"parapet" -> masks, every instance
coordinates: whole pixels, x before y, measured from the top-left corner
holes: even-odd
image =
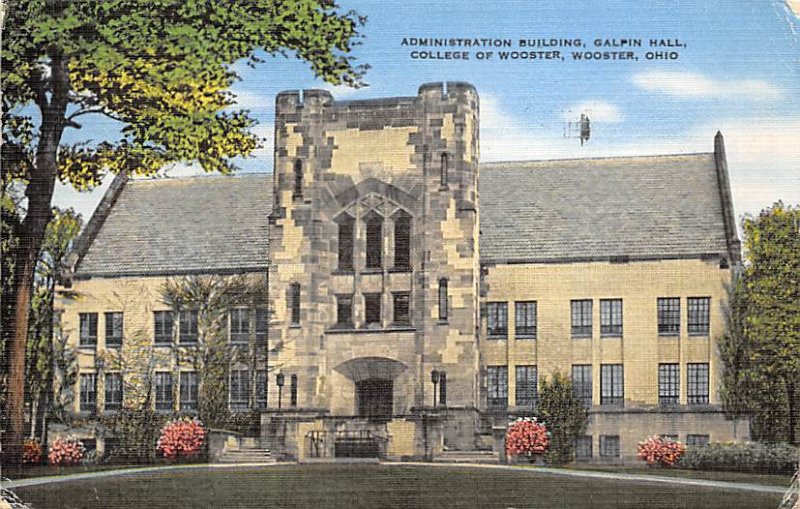
[[[302,91],[296,90],[283,91],[277,94],[276,99],[276,114],[284,114],[295,113],[297,108],[309,106],[324,107],[334,103],[333,95],[329,91],[320,89],[307,89]]]

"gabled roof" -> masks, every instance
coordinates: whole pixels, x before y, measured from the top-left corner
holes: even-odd
[[[129,180],[114,190],[113,205],[105,210],[104,217],[91,220],[98,223],[79,256],[75,273],[76,277],[210,273],[234,273],[266,270],[268,262],[268,217],[272,209],[271,174],[252,174],[237,176],[208,176],[143,180]]]
[[[734,261],[738,260],[738,241],[727,223],[731,221],[729,198],[726,207],[727,179],[722,185],[720,175],[714,153],[699,154],[516,162],[482,163],[480,179],[481,263],[563,262],[596,260],[681,258],[714,255]]]

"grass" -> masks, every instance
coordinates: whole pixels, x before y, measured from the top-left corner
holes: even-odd
[[[684,469],[662,468],[647,468],[600,465],[574,465],[569,467],[578,470],[603,471],[604,472],[672,477],[717,481],[736,482],[783,487],[788,489],[793,475],[765,474],[722,471],[708,471]]]
[[[722,508],[741,507],[744,500],[748,508],[774,508],[780,502],[781,495],[686,486],[565,477],[521,470],[493,470],[463,467],[383,465],[289,465],[283,466],[229,470],[199,470],[153,473],[44,485],[14,490],[35,508],[129,507],[133,505],[150,509],[188,507],[318,507],[322,508],[421,507],[448,508],[568,507],[679,508],[687,507]]]

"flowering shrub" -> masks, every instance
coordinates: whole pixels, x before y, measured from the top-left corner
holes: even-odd
[[[509,455],[518,455],[531,456],[535,454],[542,454],[546,452],[549,445],[549,438],[547,430],[544,424],[539,423],[535,418],[520,418],[509,426],[506,432],[506,453]]]
[[[680,442],[675,442],[669,439],[658,436],[651,436],[644,441],[639,443],[637,447],[637,454],[638,458],[646,461],[649,466],[657,464],[664,466],[674,466],[680,459],[686,451],[685,445]]]
[[[23,464],[37,464],[41,462],[42,448],[40,441],[34,438],[29,438],[24,440],[23,445],[23,451],[22,460]]]
[[[85,449],[82,443],[74,436],[69,436],[65,437],[58,437],[51,447],[48,457],[50,463],[54,465],[75,465],[80,464],[85,454]]]
[[[176,419],[168,423],[162,430],[156,448],[164,457],[172,459],[179,457],[187,457],[195,455],[200,451],[205,441],[206,431],[202,424],[197,418],[192,419],[188,418]]]

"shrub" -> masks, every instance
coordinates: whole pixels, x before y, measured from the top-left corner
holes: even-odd
[[[558,465],[565,464],[573,459],[576,438],[584,433],[588,422],[588,416],[587,411],[574,391],[570,378],[561,372],[555,372],[550,379],[544,378],[539,382],[539,394],[538,415],[542,421],[548,424],[550,444],[545,459],[548,464]]]
[[[549,439],[546,427],[542,424],[538,423],[535,418],[520,418],[509,426],[506,433],[506,453],[509,455],[528,456],[529,457],[535,454],[542,454],[546,452],[549,445]]]
[[[121,461],[127,463],[148,463],[156,460],[156,451],[155,446],[166,421],[165,417],[147,409],[124,409],[111,416],[104,418],[103,422],[107,430],[106,435],[105,461],[114,462]]]
[[[32,438],[24,439],[23,446],[23,451],[22,460],[23,464],[40,464],[42,457],[42,444],[38,439]]]
[[[84,457],[85,453],[85,449],[82,443],[73,435],[64,437],[58,437],[51,447],[48,457],[50,463],[54,465],[64,466],[69,465],[76,465],[80,464]]]
[[[198,419],[183,418],[171,421],[163,428],[156,449],[165,457],[171,459],[182,457],[190,457],[196,455],[201,451],[205,441],[206,431],[202,424]]]
[[[683,443],[674,441],[660,436],[651,436],[644,441],[639,443],[637,447],[637,454],[638,458],[646,461],[649,466],[658,465],[669,467],[675,466],[686,451],[686,447]]]
[[[799,449],[786,444],[769,444],[754,442],[744,442],[742,443],[714,443],[704,447],[690,447],[679,463],[680,468],[704,470],[722,470],[755,473],[790,474],[796,470],[798,457],[800,453]]]

